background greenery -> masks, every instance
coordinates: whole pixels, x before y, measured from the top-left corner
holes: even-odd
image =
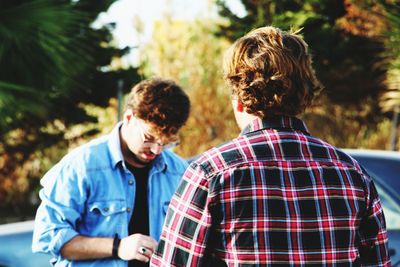
[[[222,80],[222,57],[225,50],[233,41],[253,28],[271,24],[285,29],[300,28],[312,51],[317,74],[326,88],[314,104],[303,116],[312,133],[340,147],[392,149],[391,129],[399,130],[390,123],[400,103],[400,1],[336,0],[308,0],[304,1],[286,0],[241,0],[247,15],[239,17],[231,12],[221,0],[214,1],[220,16],[211,16],[193,21],[178,21],[167,15],[154,26],[153,37],[140,51],[140,65],[123,69],[114,63],[129,52],[129,48],[117,49],[111,34],[115,25],[109,24],[97,29],[92,26],[99,14],[107,10],[114,0],[93,1],[43,0],[3,0],[0,4],[0,212],[8,216],[8,221],[32,218],[38,203],[37,195],[40,177],[70,149],[110,130],[117,121],[118,104],[117,93],[119,87],[124,94],[138,81],[147,77],[160,76],[176,80],[187,90],[192,102],[192,111],[188,122],[181,132],[182,144],[175,151],[185,157],[194,156],[211,147],[238,135],[239,130],[235,124],[229,101],[229,92]]]

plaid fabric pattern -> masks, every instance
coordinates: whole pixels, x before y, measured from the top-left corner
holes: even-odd
[[[302,121],[292,117],[278,117],[273,119],[255,120],[244,130],[238,138],[206,152],[187,169],[182,181],[171,202],[167,215],[158,248],[151,261],[151,266],[213,266],[390,266],[385,225],[381,204],[372,180],[352,158],[330,145],[310,135]]]

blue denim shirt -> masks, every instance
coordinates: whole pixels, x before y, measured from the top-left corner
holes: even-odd
[[[127,261],[108,259],[89,261],[69,261],[61,257],[60,252],[63,245],[77,235],[100,237],[114,237],[116,233],[122,238],[128,236],[128,226],[134,205],[136,184],[134,175],[126,168],[120,147],[119,130],[121,123],[119,123],[110,134],[94,140],[70,152],[58,163],[45,174],[41,181],[43,187],[39,194],[42,202],[37,211],[34,230],[32,248],[34,252],[52,253],[57,266],[127,266]],[[154,161],[149,172],[148,191],[149,221],[150,236],[158,241],[169,203],[187,166],[186,161],[167,149],[161,153]]]

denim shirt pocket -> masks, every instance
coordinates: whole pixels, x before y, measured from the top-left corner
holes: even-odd
[[[87,219],[87,226],[92,228],[91,231],[96,232],[103,234],[114,234],[120,227],[124,220],[124,216],[126,216],[126,208],[125,201],[121,200],[110,200],[108,201],[99,201],[88,204]]]
[[[94,202],[91,204],[89,204],[89,212],[93,213],[94,214],[100,214],[103,216],[110,216],[116,213],[119,213],[125,211],[124,205],[126,201],[120,200],[112,200],[110,201],[102,201]]]

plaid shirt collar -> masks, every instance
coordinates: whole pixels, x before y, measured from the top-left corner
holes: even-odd
[[[304,122],[296,117],[282,116],[273,116],[275,117],[270,117],[258,118],[254,120],[243,129],[240,135],[243,135],[260,130],[265,129],[286,130],[303,132],[305,134],[310,135],[308,130]]]

